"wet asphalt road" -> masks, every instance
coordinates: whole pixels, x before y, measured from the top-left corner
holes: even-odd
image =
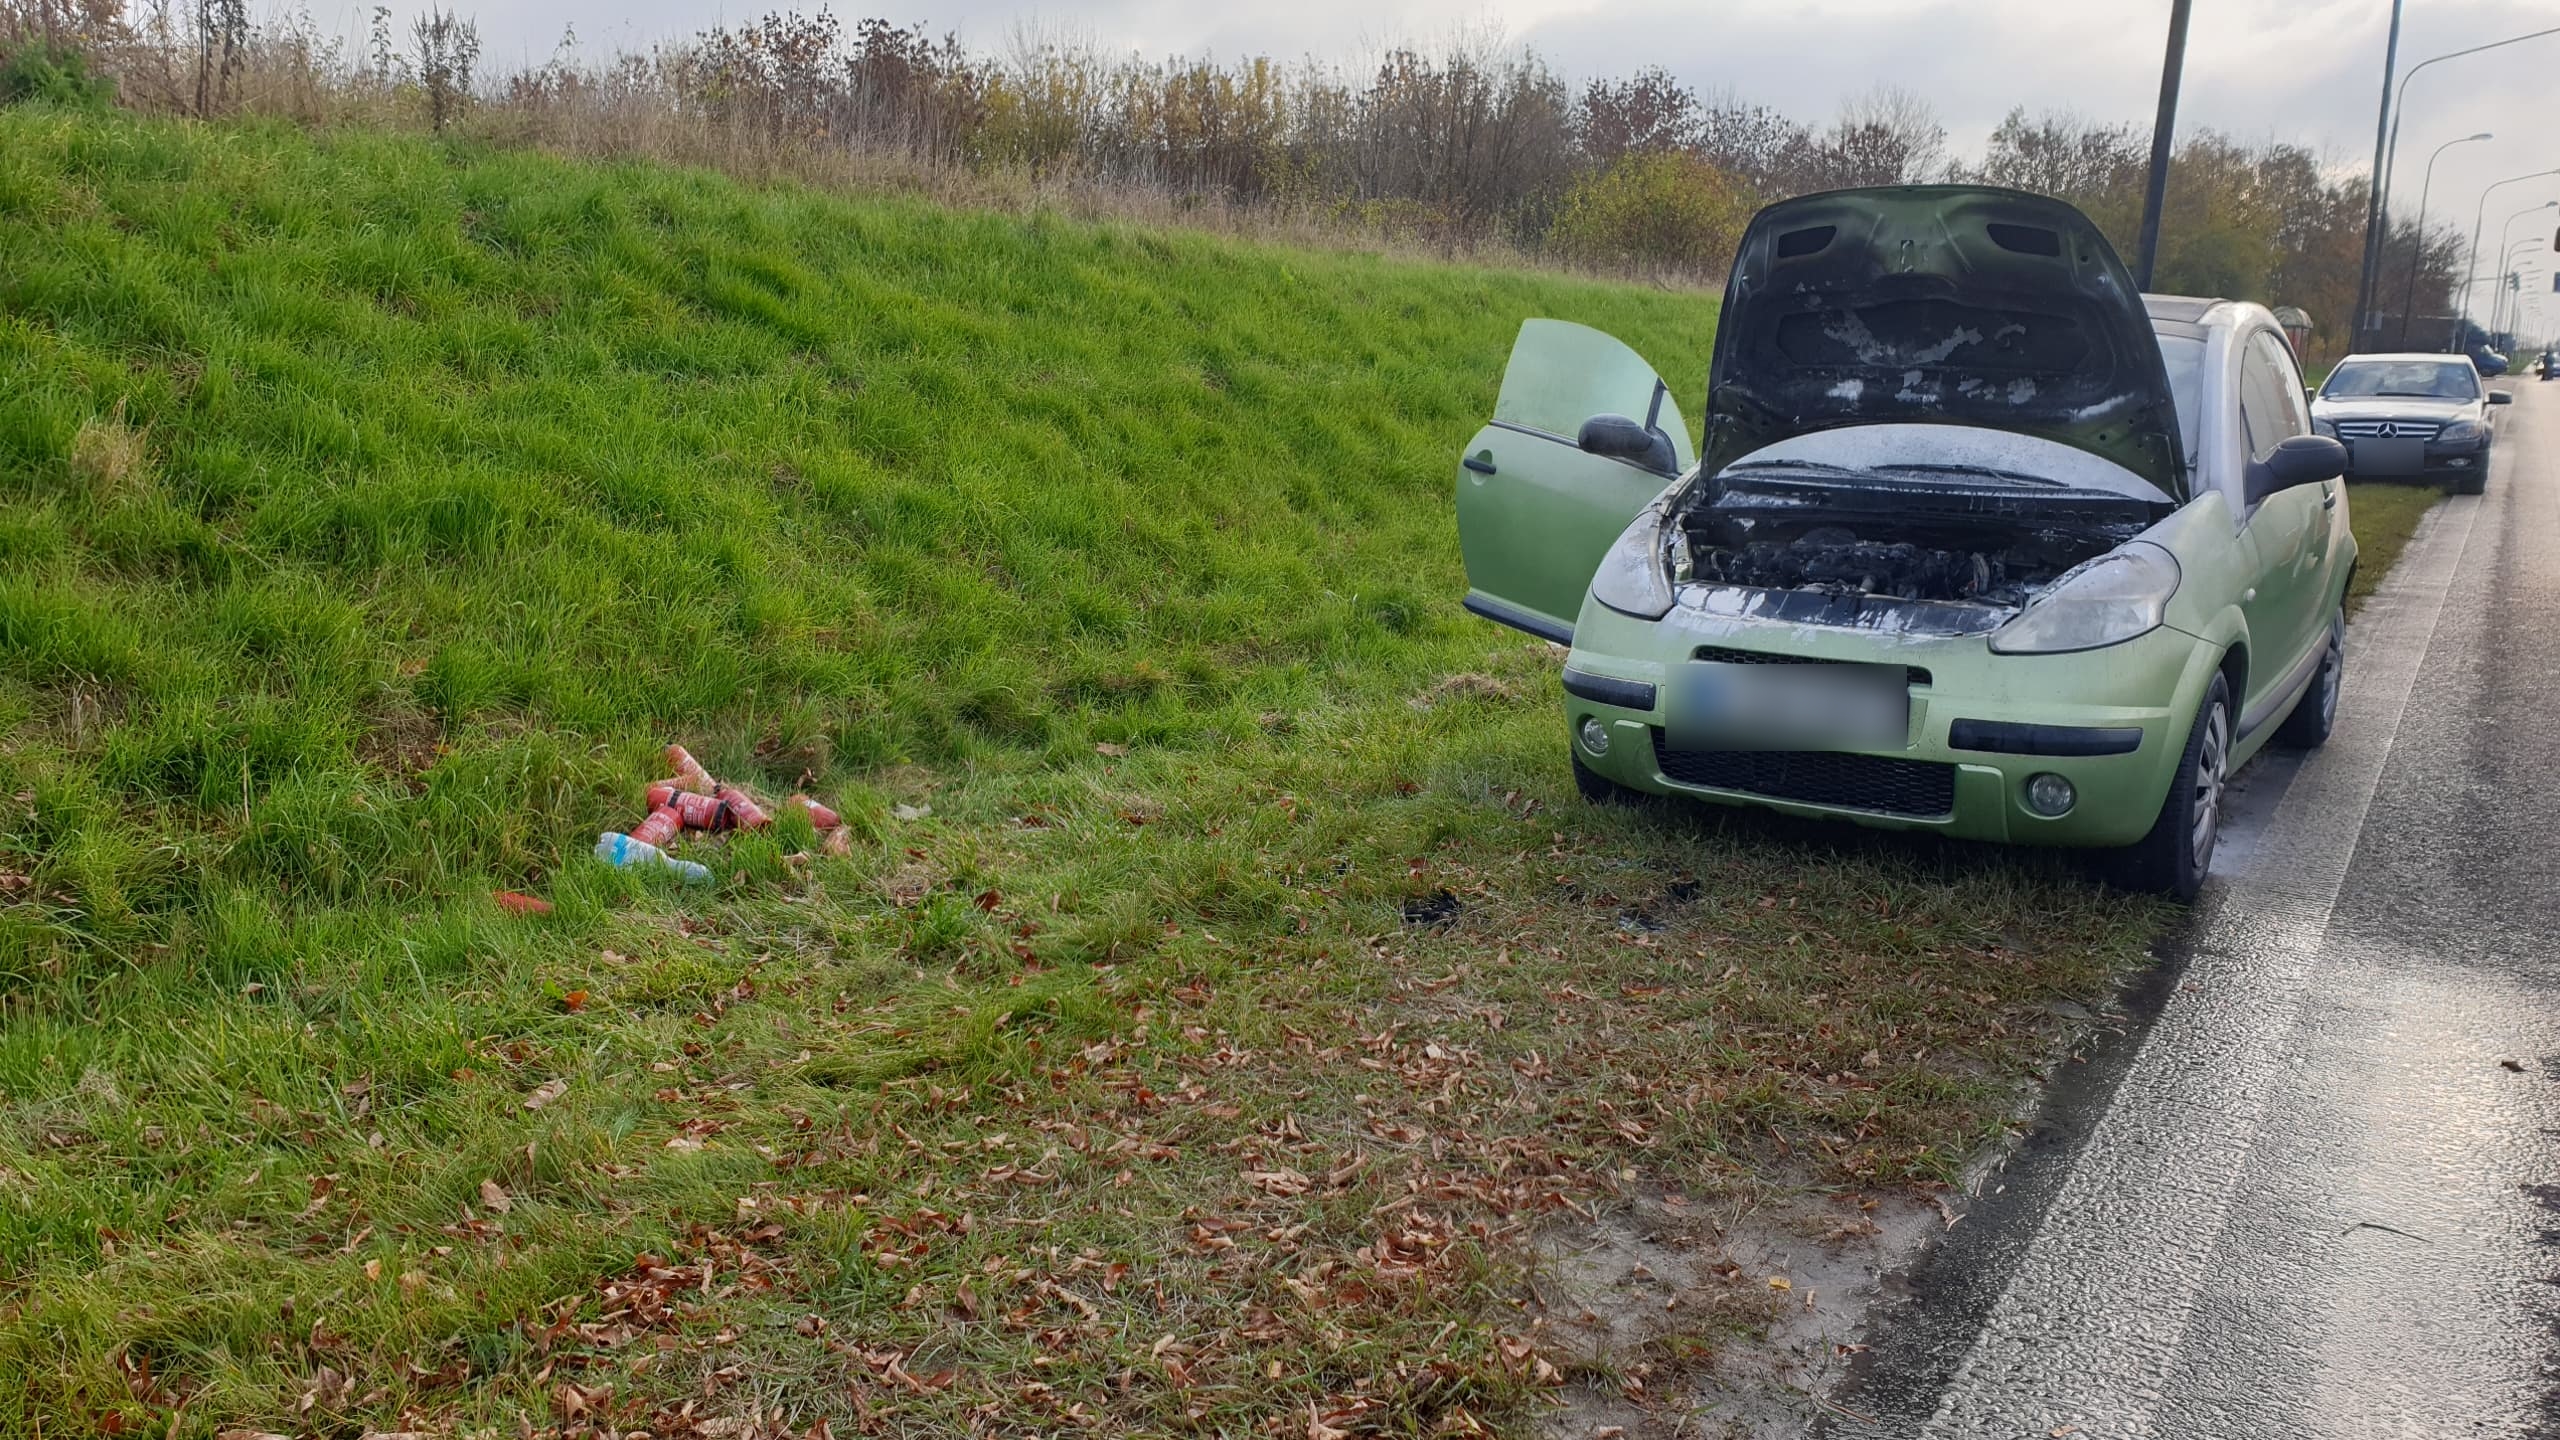
[[[1949,1437],[2560,1437],[2560,616],[2560,382],[2511,379],[2489,494],[2441,504],[2351,632],[2347,686],[2334,739],[2312,757],[2269,756],[2248,773],[2214,883],[2170,957],[2131,999],[2121,1034],[2066,1067],[2017,1155],[1982,1183],[1979,1202],[1910,1276],[1908,1301],[1875,1314],[1867,1353],[1829,1435]]]

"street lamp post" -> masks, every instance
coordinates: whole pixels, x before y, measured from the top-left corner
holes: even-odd
[[[2378,114],[2376,147],[2369,179],[2367,225],[2349,349],[2363,349],[2371,320],[2371,311],[2382,231],[2382,206],[2387,144],[2396,107],[2393,87],[2404,0],[2393,0],[2389,26]]]
[[[2377,121],[2377,149],[2369,187],[2368,221],[2363,268],[2360,274],[2357,323],[2361,326],[2379,280],[2380,255],[2387,229],[2387,197],[2396,163],[2396,143],[2403,100],[2408,84],[2421,71],[2438,63],[2560,33],[2558,26],[2437,55],[2410,67],[2394,92],[2393,78],[2402,12],[2401,0],[2394,0],[2384,70],[2384,100]]]
[[[2425,170],[2420,203],[2417,211],[2408,276],[2404,291],[2403,317],[2400,329],[2399,346],[2405,350],[2414,313],[2414,289],[2417,272],[2424,257],[2426,204],[2431,193],[2432,173],[2435,162],[2445,150],[2459,144],[2486,141],[2495,137],[2489,132],[2483,132],[2446,142],[2432,152]]]
[[[2539,242],[2532,237],[2522,241],[2506,242],[2505,238],[2516,220],[2560,207],[2560,200],[2553,200],[2515,212],[2502,229],[2502,251],[2499,276],[2499,291],[2493,296],[2492,335],[2498,333],[2498,323],[2506,308],[2505,301],[2509,277],[2514,274],[2518,252]]]
[[[2560,174],[2560,168],[2546,171],[2524,173],[2496,181],[2484,189],[2475,212],[2475,226],[2471,243],[2461,302],[2457,307],[2452,334],[2447,347],[2448,351],[2459,351],[2461,326],[2468,315],[2468,308],[2478,270],[2479,245],[2487,198],[2498,189],[2511,184]]]
[[[2149,291],[2153,281],[2167,175],[2173,149],[2175,121],[2192,0],[2173,0],[2142,214],[2138,236],[2136,271],[2137,291]]]

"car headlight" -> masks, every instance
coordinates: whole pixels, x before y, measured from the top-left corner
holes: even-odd
[[[2314,434],[2334,439],[2339,438],[2334,424],[2327,420],[2315,418],[2312,423]]]
[[[2061,577],[2019,615],[1990,637],[1992,651],[2007,654],[2061,653],[2101,648],[2135,638],[2163,625],[2167,604],[2181,580],[2178,564],[2168,551],[2148,542],[2134,541],[2085,563]]]
[[[1658,619],[1668,612],[1674,600],[1663,533],[1665,506],[1659,500],[1637,515],[1602,559],[1591,584],[1592,595],[1609,608],[1641,619]]]
[[[2478,421],[2465,419],[2453,421],[2442,428],[2436,438],[2438,444],[2464,444],[2477,442],[2486,436],[2486,427]]]

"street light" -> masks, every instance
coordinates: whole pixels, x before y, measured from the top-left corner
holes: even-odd
[[[2489,132],[2483,132],[2446,142],[2432,151],[2427,166],[2414,231],[2408,278],[2404,290],[2403,318],[2399,342],[2401,348],[2407,348],[2410,324],[2413,317],[2415,279],[2423,255],[2424,245],[2426,204],[2431,191],[2433,166],[2444,151],[2458,144],[2486,141],[2495,137]]]
[[[2552,200],[2514,212],[2501,230],[2502,247],[2501,276],[2515,272],[2519,252],[2528,252],[2540,241],[2531,236],[2521,241],[2511,241],[2507,239],[2516,221],[2560,207],[2560,200]],[[2509,292],[2503,288],[2493,299],[2500,302],[2493,310],[2493,319],[2506,315],[2505,297]],[[2513,316],[2506,316],[2509,322]]]
[[[2381,248],[2387,229],[2387,197],[2396,163],[2396,141],[2407,84],[2423,69],[2441,62],[2560,33],[2558,26],[2437,55],[2411,67],[2401,79],[2395,94],[2392,81],[2402,14],[2402,0],[2394,0],[2384,70],[2384,103],[2377,121],[2377,150],[2369,187],[2368,226],[2358,300],[2360,326],[2378,283]]]
[[[2512,272],[2518,249],[2541,243],[2531,237],[2519,242],[2507,242],[2506,237],[2516,220],[2560,207],[2560,200],[2551,200],[2515,212],[2502,228],[2502,257],[2500,269],[2501,279]],[[2492,331],[2496,333],[2496,323],[2504,308],[2505,291],[2503,287],[2493,298]]]
[[[2163,76],[2159,92],[2142,216],[2139,224],[2136,269],[2137,292],[2147,291],[2152,287],[2168,169],[2171,162],[2176,115],[2192,0],[2172,0],[2170,24],[2165,47]]]
[[[2560,167],[2550,170],[2521,174],[2494,182],[2483,190],[2475,215],[2475,226],[2470,249],[2470,256],[2460,304],[2456,308],[2452,337],[2448,343],[2447,351],[2458,351],[2461,326],[2467,318],[2469,302],[2473,294],[2473,283],[2478,271],[2479,240],[2488,196],[2496,190],[2507,185],[2548,176],[2560,175]]]

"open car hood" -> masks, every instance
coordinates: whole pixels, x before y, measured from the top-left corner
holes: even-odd
[[[1913,186],[1837,191],[1782,201],[1758,212],[1742,240],[1719,322],[1707,405],[1705,468],[1710,475],[1763,446],[1815,431],[1876,423],[1947,423],[2006,430],[2053,440],[2109,459],[2180,501],[2189,495],[2173,397],[2158,341],[2130,273],[2094,224],[2065,202],[2010,190],[1971,186]]]

